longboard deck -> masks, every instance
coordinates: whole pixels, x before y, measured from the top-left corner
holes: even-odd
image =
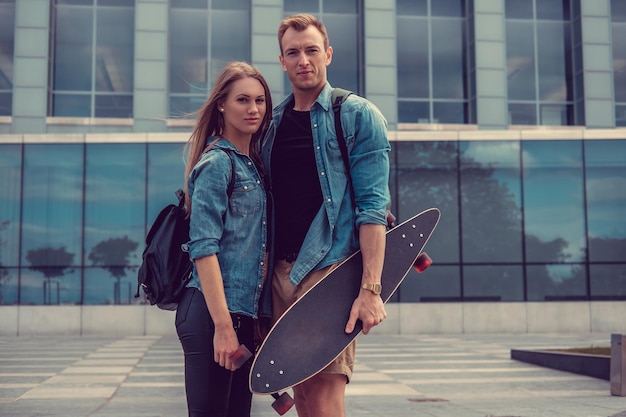
[[[353,301],[359,294],[362,271],[362,256],[358,250],[310,289],[280,317],[270,331],[256,355],[250,373],[250,391],[259,394],[274,394],[298,384],[317,374],[336,358],[358,335],[362,330],[362,323],[358,321],[354,331],[348,335],[344,331]],[[386,250],[381,282],[382,288],[381,298],[385,303],[389,300],[412,268],[438,223],[440,216],[440,210],[433,208],[420,213],[392,229],[386,233]]]

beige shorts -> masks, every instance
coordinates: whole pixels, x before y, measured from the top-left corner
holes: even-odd
[[[289,280],[289,275],[294,264],[283,260],[279,260],[275,262],[272,280],[272,288],[273,320],[275,321],[299,298],[309,289],[323,278],[328,273],[334,269],[336,265],[331,265],[320,270],[309,273],[301,282],[298,286],[294,286]],[[349,383],[353,372],[356,346],[356,340],[354,340],[342,353],[321,372],[324,373],[336,373],[345,375]]]

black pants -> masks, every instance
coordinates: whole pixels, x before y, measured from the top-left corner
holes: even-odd
[[[177,309],[176,316],[176,324],[177,332],[183,348],[185,360],[185,385],[189,417],[250,417],[252,395],[249,390],[248,377],[251,364],[250,360],[234,372],[227,370],[214,361],[214,348],[213,344],[214,324],[211,318],[203,294],[196,288],[187,288]],[[254,352],[254,321],[251,317],[233,314],[233,323],[238,336],[239,342],[245,344],[251,352]]]

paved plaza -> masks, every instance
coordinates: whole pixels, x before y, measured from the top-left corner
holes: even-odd
[[[359,337],[355,375],[348,387],[346,399],[348,416],[449,417],[626,417],[626,397],[611,396],[608,381],[540,367],[510,359],[510,349],[603,346],[610,345],[610,334],[512,334],[483,335],[369,335]],[[183,357],[179,342],[173,337],[0,337],[0,417],[158,417],[186,417],[183,377]],[[275,417],[271,396],[254,396],[252,417]],[[286,416],[297,416],[293,408]]]

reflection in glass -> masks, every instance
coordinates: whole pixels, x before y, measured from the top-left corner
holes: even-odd
[[[54,68],[54,90],[91,91],[92,87],[93,28],[93,12],[92,8],[56,5],[56,18],[54,42],[54,58],[53,62]],[[55,110],[64,111],[59,107],[55,107]]]
[[[585,238],[584,217],[582,157],[582,141],[524,141],[522,148],[524,181],[523,185],[525,213],[526,253],[528,262],[583,262],[586,248]]]
[[[613,68],[614,86],[613,90],[615,95],[615,101],[619,103],[626,103],[626,18],[623,22],[612,22],[612,36]]]
[[[480,266],[475,266],[467,265],[463,267],[463,301],[524,301],[524,288],[523,273],[521,265],[509,266],[496,265]]]
[[[323,9],[324,13],[339,13],[356,14],[358,11],[358,0],[344,0],[340,1],[334,0],[323,0]]]
[[[396,0],[396,12],[399,16],[403,15],[426,16],[428,15],[428,0]]]
[[[569,20],[569,1],[559,0],[535,0],[536,6],[536,12],[538,20]]]
[[[445,123],[462,124],[467,123],[467,103],[463,102],[437,101],[433,101],[433,110],[434,118],[433,123]]]
[[[105,305],[128,304],[141,304],[142,298],[134,298],[137,283],[136,272],[131,270],[127,270],[120,274],[119,278],[113,279],[112,275],[105,269],[86,267],[84,272],[85,276],[85,288],[84,303],[87,305]]]
[[[587,295],[586,274],[583,264],[577,264],[575,265],[527,265],[526,269],[527,273],[527,301],[553,301],[584,300],[588,299]]]
[[[54,267],[46,268],[38,267],[30,268],[22,268],[20,280],[20,298],[19,303],[22,305],[48,305],[81,304],[81,268]]]
[[[514,125],[537,125],[537,112],[535,104],[531,104],[509,103],[508,107],[509,113],[509,124]]]
[[[429,98],[429,84],[428,27],[426,19],[422,19],[406,18],[402,16],[398,16],[397,23],[397,47],[398,97],[419,98]],[[415,122],[410,120],[404,120],[400,119],[400,121]]]
[[[1,283],[4,268],[15,266],[19,266],[19,237],[20,217],[21,195],[21,162],[22,158],[21,145],[15,144],[0,144],[0,281]]]
[[[505,13],[506,19],[533,19],[533,0],[505,0]]]
[[[250,61],[250,25],[240,23],[250,21],[249,9],[242,11],[212,11],[210,28],[211,34],[211,72],[209,79],[214,79],[221,70],[228,62],[237,60],[246,61]],[[223,41],[228,38],[228,42]]]
[[[443,215],[432,239],[428,244],[428,252],[433,260],[440,262],[459,262],[459,220],[457,153],[457,142],[440,142],[398,142],[393,145],[396,149],[398,175],[397,179],[398,201],[396,202],[398,222],[403,221],[422,211],[432,207],[438,207]]]
[[[208,38],[207,34],[208,26],[208,12],[204,10],[191,10],[171,9],[170,13],[169,32],[169,73],[170,107],[169,112],[171,116],[181,116],[198,109],[205,99],[208,86]],[[197,103],[197,107],[192,106]]]
[[[475,142],[460,142],[462,217],[462,232],[463,259],[464,263],[493,262],[522,262],[522,232],[520,162],[519,158],[520,150],[519,142]]]
[[[148,144],[148,157],[147,180],[148,199],[147,204],[147,216],[148,228],[152,223],[164,205],[178,203],[175,194],[176,190],[180,189],[184,189],[184,174],[183,149],[186,143],[178,143],[158,144]]]
[[[406,101],[398,100],[398,114],[399,122],[404,123],[430,123],[430,106],[428,101]]]
[[[590,283],[591,299],[602,300],[626,300],[626,264],[622,263],[620,264],[605,265],[601,264],[590,264]]]
[[[533,22],[506,21],[506,28],[507,69],[508,91],[508,96],[509,100],[534,100],[536,96],[536,89],[534,49]]]
[[[0,2],[0,20],[5,28],[11,28],[8,30],[0,30],[0,116],[7,116],[12,114],[12,97],[13,83],[14,61],[14,41],[15,33],[12,29],[15,25],[15,1],[11,2]]]
[[[14,305],[18,303],[18,268],[8,268],[0,265],[0,305]]]
[[[572,48],[565,30],[569,28],[569,24],[564,24],[560,22],[539,22],[537,25],[537,38],[541,40],[537,45],[538,68],[539,84],[539,94],[540,100],[552,102],[559,101],[571,101],[571,79],[571,61],[565,53]]]
[[[85,221],[85,256],[91,266],[124,268],[139,265],[141,254],[139,244],[145,240],[144,224],[145,190],[145,165],[137,162],[145,160],[145,144],[88,144],[86,152]],[[109,253],[116,247],[121,248],[116,253]],[[111,274],[116,277],[124,271]]]
[[[328,31],[330,42],[334,52],[332,62],[328,69],[328,79],[332,86],[340,86],[349,90],[359,92],[359,51],[357,19],[356,14],[350,14],[334,15],[330,14],[324,16],[323,19]]]
[[[283,4],[284,10],[287,14],[298,13],[308,13],[319,14],[319,0],[284,0]]]
[[[624,157],[626,153],[626,141],[601,140],[585,141],[586,186],[589,250],[590,262],[623,262],[626,258],[626,161]]]
[[[451,16],[456,17],[463,17],[464,15],[465,0],[431,0],[431,16],[443,16],[447,17]]]
[[[461,301],[461,284],[459,266],[433,265],[425,273],[419,274],[412,269],[398,289],[398,302],[410,303],[413,302],[440,302]],[[433,253],[429,248],[428,253]]]
[[[464,22],[460,19],[432,19],[431,23],[432,27],[432,68],[433,98],[458,99],[463,99],[465,94],[464,35]]]

